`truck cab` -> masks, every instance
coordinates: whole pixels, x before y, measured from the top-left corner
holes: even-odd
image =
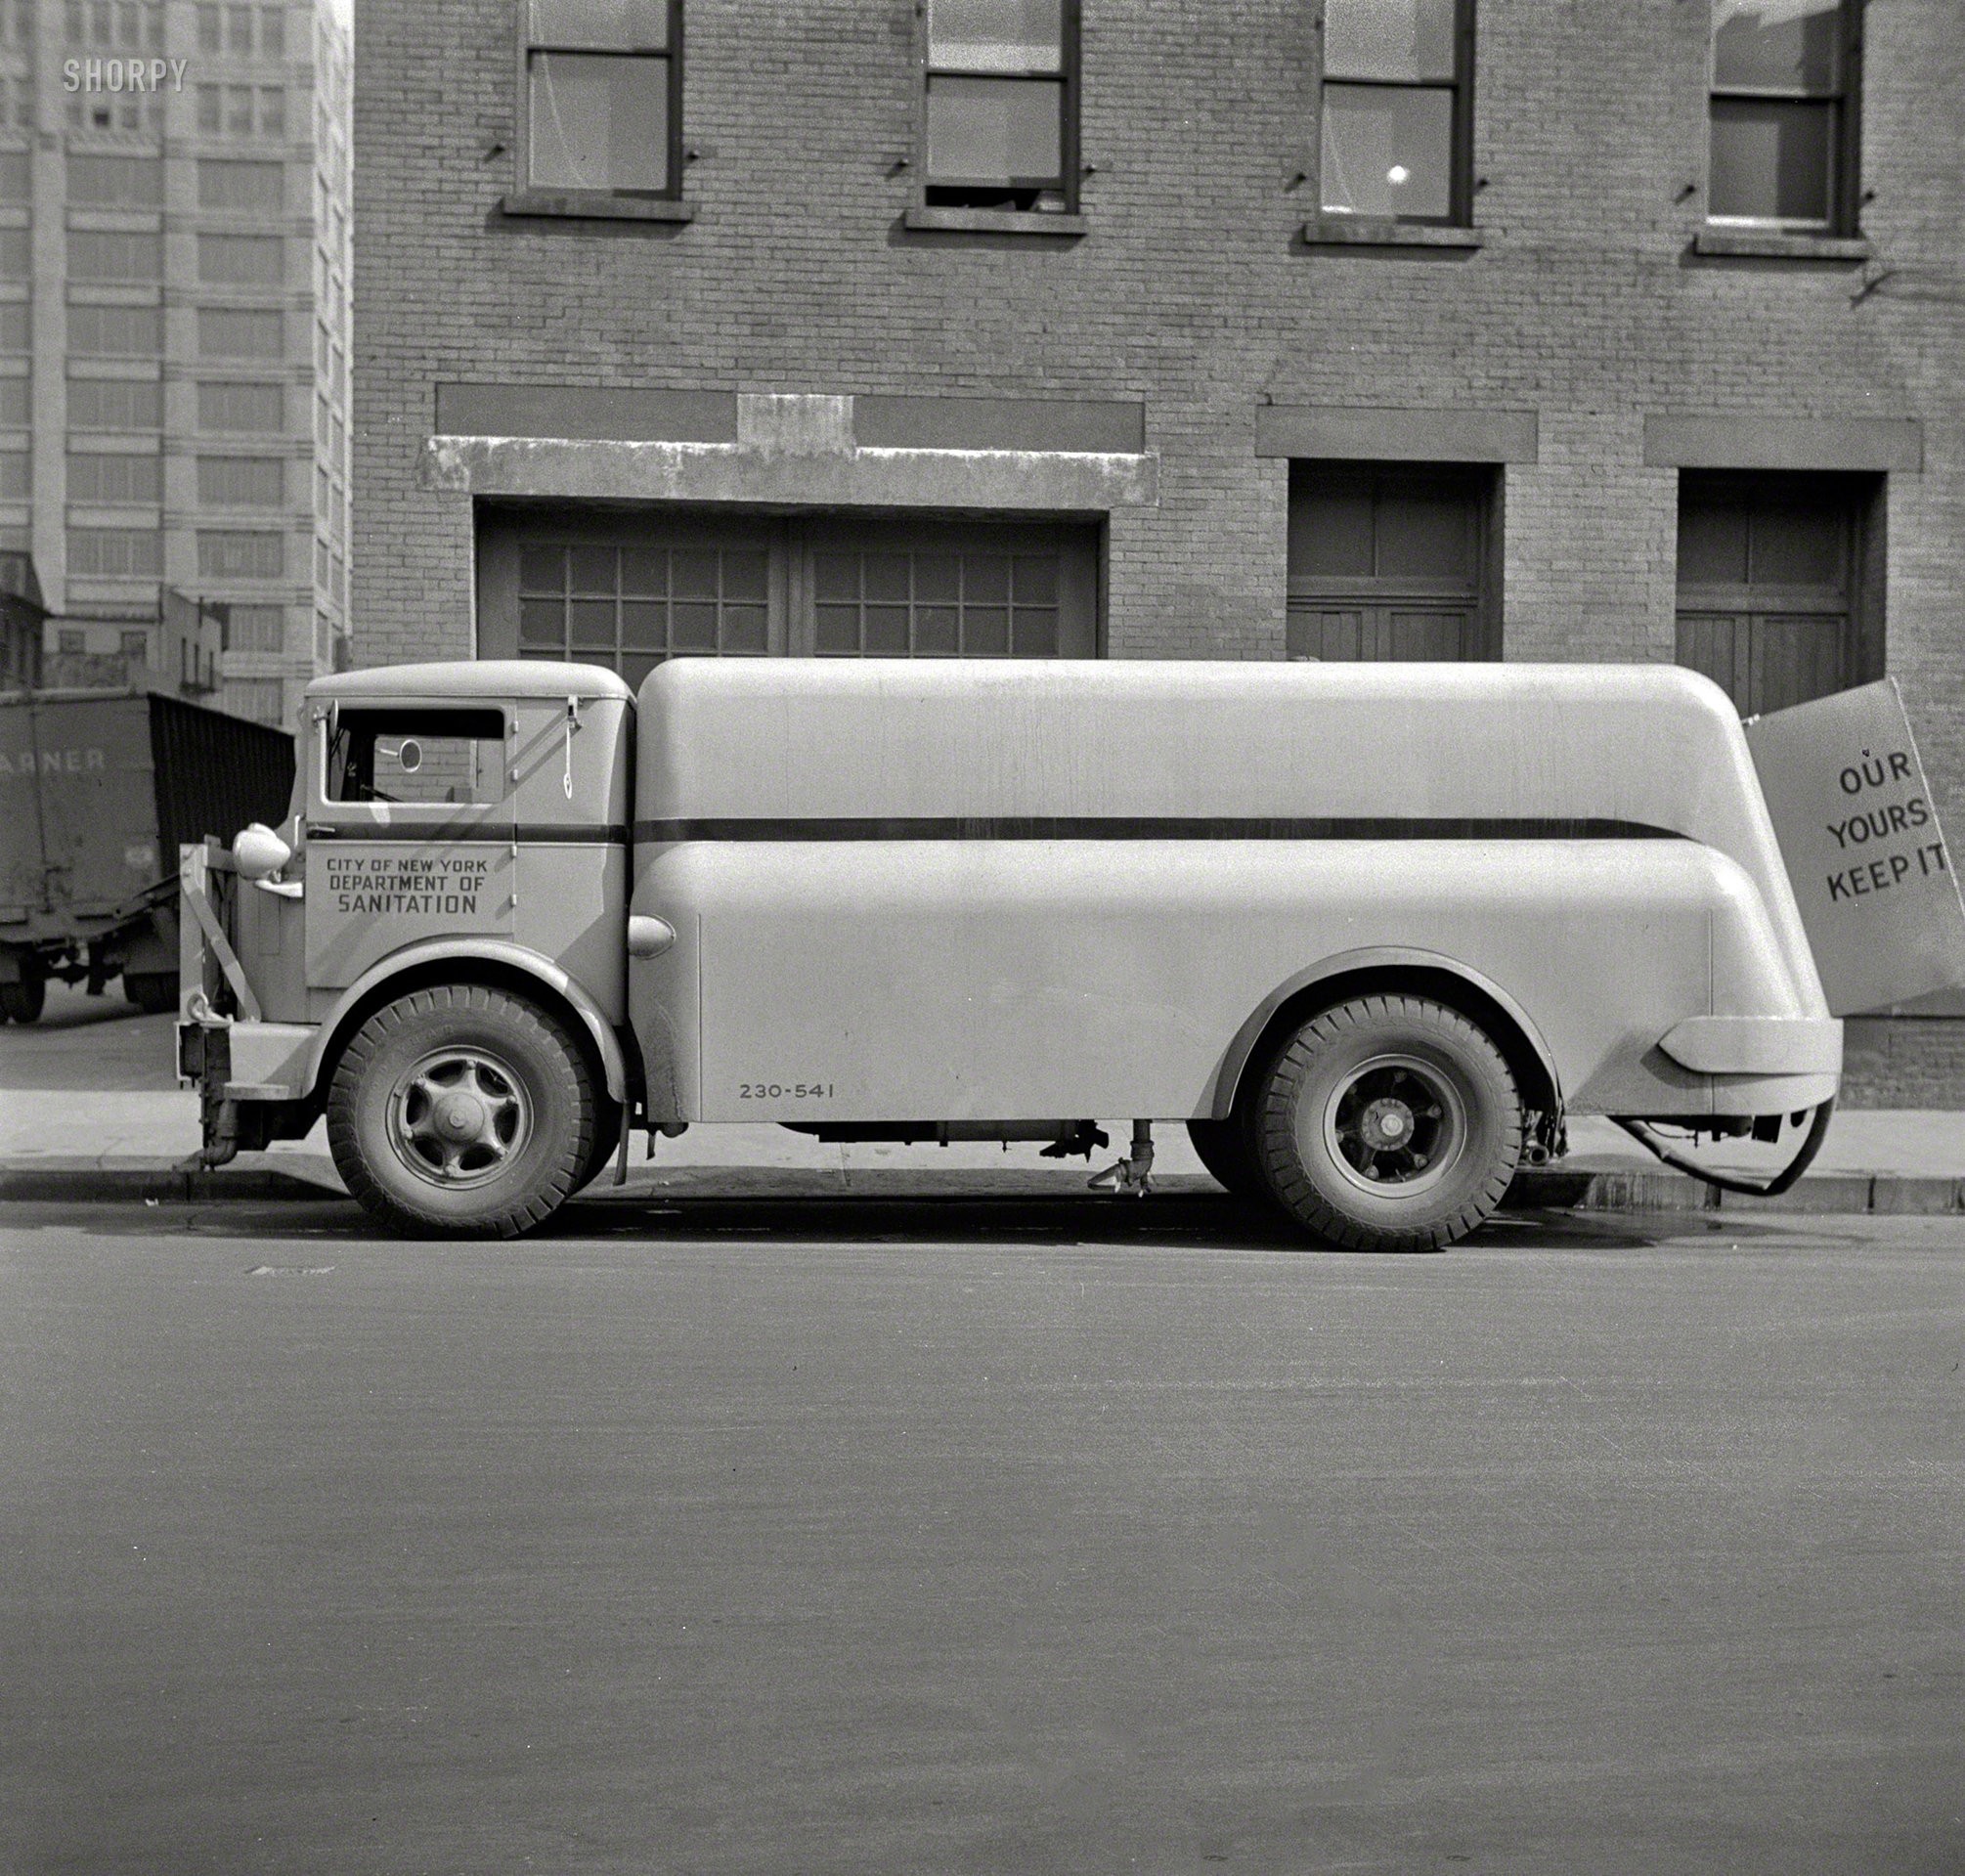
[[[230,1149],[303,1135],[328,1107],[346,1045],[381,1011],[408,998],[472,998],[540,1010],[581,1056],[588,1156],[605,1159],[631,1090],[623,1047],[633,695],[616,676],[590,667],[516,662],[398,668],[323,677],[310,686],[292,812],[273,839],[285,857],[254,878],[216,843],[185,852],[199,912],[185,931],[186,1025],[180,1059],[204,1090],[208,1133]],[[446,1140],[442,1130],[499,1071],[458,1058],[422,1064],[419,1095],[396,1107],[403,1139],[388,1149],[405,1171],[426,1162],[452,1195],[483,1190],[489,1171],[507,1165],[516,1124],[535,1132],[531,1111],[501,1107],[477,1145]],[[425,1111],[448,1088],[450,1103],[434,1119]]]

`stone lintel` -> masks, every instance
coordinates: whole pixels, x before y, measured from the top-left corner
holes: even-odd
[[[872,507],[1084,512],[1157,505],[1158,456],[1063,452],[795,448],[785,445],[767,411],[758,430],[769,443],[709,444],[442,434],[426,440],[418,465],[419,483],[429,490],[461,495],[570,500],[715,502],[828,507]],[[808,445],[817,433],[798,426],[811,414],[805,413],[792,428]]]
[[[1864,472],[1917,472],[1923,463],[1923,427],[1917,419],[1865,416],[1809,417],[1667,413],[1644,417],[1643,459],[1646,466],[1752,470],[1796,470]]]
[[[1258,457],[1278,458],[1488,463],[1535,463],[1539,454],[1539,419],[1536,411],[1359,408],[1278,404],[1256,408],[1254,449]]]

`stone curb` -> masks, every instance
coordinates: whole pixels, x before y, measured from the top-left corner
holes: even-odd
[[[1807,1214],[1944,1214],[1965,1211],[1965,1178],[1876,1173],[1828,1173],[1807,1176],[1789,1193],[1770,1200],[1725,1194],[1670,1170],[1579,1168],[1531,1170],[1518,1175],[1503,1203],[1506,1210],[1766,1212]],[[718,1166],[640,1170],[618,1192],[603,1181],[588,1191],[583,1202],[631,1202],[661,1199],[1015,1198],[1078,1196],[1085,1191],[1083,1176],[1071,1171],[978,1171],[920,1169],[821,1170]],[[0,1202],[86,1203],[90,1202],[345,1201],[345,1192],[322,1177],[260,1166],[187,1173],[170,1161],[104,1167],[0,1163]],[[1206,1195],[1218,1190],[1204,1175],[1185,1174],[1162,1178],[1158,1189],[1176,1195]]]

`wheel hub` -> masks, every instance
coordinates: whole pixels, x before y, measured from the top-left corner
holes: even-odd
[[[506,1062],[483,1049],[454,1045],[425,1055],[400,1076],[391,1094],[389,1138],[400,1162],[421,1180],[448,1190],[475,1187],[501,1175],[527,1147],[533,1132],[532,1109],[522,1080]]]
[[[458,1094],[447,1097],[436,1105],[435,1123],[437,1130],[450,1140],[461,1142],[476,1138],[485,1128],[486,1113],[482,1104],[467,1095]]]
[[[1466,1135],[1465,1112],[1451,1080],[1435,1064],[1414,1054],[1378,1056],[1359,1064],[1334,1090],[1324,1115],[1327,1145],[1339,1170],[1354,1184],[1373,1192],[1410,1194],[1437,1183],[1463,1152]]]
[[[1414,1136],[1414,1117],[1411,1108],[1403,1101],[1396,1098],[1383,1098],[1371,1102],[1360,1116],[1359,1133],[1365,1145],[1373,1151],[1382,1151],[1409,1146]]]

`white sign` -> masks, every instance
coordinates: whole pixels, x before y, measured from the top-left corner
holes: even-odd
[[[1746,734],[1832,1014],[1855,1015],[1965,982],[1965,904],[1895,679],[1887,679],[1749,720]]]

